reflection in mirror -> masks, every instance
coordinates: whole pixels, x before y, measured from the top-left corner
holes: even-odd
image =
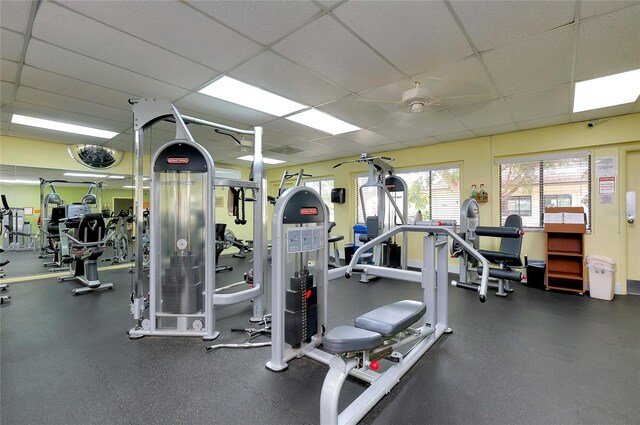
[[[65,175],[66,170],[44,168],[28,167],[0,164],[0,193],[6,200],[9,208],[2,207],[2,239],[0,245],[4,251],[0,256],[0,263],[11,261],[3,267],[7,279],[30,276],[41,276],[45,279],[49,274],[54,281],[54,274],[47,271],[54,266],[43,266],[43,263],[52,262],[53,258],[48,229],[53,208],[76,204],[86,204],[92,212],[101,212],[108,223],[112,214],[115,199],[133,199],[133,180],[132,175],[113,174],[106,171],[99,174],[76,173],[72,175]],[[113,244],[106,247],[104,258],[112,258]],[[111,262],[102,262],[99,267],[111,266]],[[41,179],[52,183],[41,187]]]

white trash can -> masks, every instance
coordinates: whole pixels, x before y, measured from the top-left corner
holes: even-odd
[[[605,300],[612,300],[614,296],[614,284],[615,262],[609,257],[598,255],[592,255],[587,257],[587,262],[586,264],[589,271],[589,279],[590,297]]]

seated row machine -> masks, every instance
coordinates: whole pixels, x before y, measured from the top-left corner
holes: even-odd
[[[77,279],[84,287],[73,289],[73,295],[104,289],[113,290],[113,283],[104,283],[99,280],[97,265],[97,260],[104,252],[103,247],[112,235],[106,232],[106,226],[101,213],[87,213],[80,217],[69,217],[62,221],[66,228],[64,232],[70,243],[69,248],[70,255],[63,258],[62,262],[70,266],[71,275],[57,278],[61,281]]]
[[[289,190],[277,201],[273,216],[272,309],[272,352],[266,367],[273,371],[284,371],[291,360],[305,356],[329,365],[330,369],[323,384],[320,400],[320,424],[356,424],[380,401],[443,334],[452,332],[448,325],[448,239],[452,238],[487,270],[489,262],[449,227],[401,225],[364,244],[353,256],[348,266],[327,270],[328,252],[325,234],[328,224],[326,208],[317,192],[305,187],[298,187]],[[328,327],[328,281],[344,276],[350,277],[352,272],[419,283],[422,289],[422,300],[400,300],[357,317],[353,326]],[[412,232],[423,233],[424,264],[421,271],[403,270],[358,263],[363,253],[399,234]],[[338,402],[343,384],[349,375],[369,384],[368,388],[340,413]],[[488,277],[485,273],[479,288],[480,302],[486,301]]]

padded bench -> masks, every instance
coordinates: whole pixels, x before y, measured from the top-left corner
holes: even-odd
[[[324,335],[323,344],[326,351],[333,353],[343,353],[351,351],[363,351],[370,350],[382,345],[383,338],[390,337],[407,328],[421,318],[426,313],[426,307],[424,303],[411,300],[404,300],[380,307],[356,318],[354,326],[340,326],[332,329]]]

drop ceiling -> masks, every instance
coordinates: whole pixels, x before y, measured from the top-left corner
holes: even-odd
[[[243,128],[264,126],[265,155],[294,165],[378,152],[639,112],[640,101],[631,104],[572,114],[574,82],[640,68],[640,1],[192,1],[56,1],[4,1],[0,2],[1,135],[66,143],[91,143],[131,151],[133,143],[130,98],[149,97],[169,99],[184,114]],[[223,74],[321,110],[363,129],[335,137],[290,121],[199,94],[198,90]],[[12,113],[91,126],[121,133],[108,141],[31,128],[10,123]],[[206,129],[193,127],[194,137],[211,151],[217,163],[247,165],[235,158],[244,155],[232,140]],[[436,97],[448,98],[420,113],[408,113],[396,103],[404,91],[414,87],[414,80],[424,83]],[[152,134],[156,143],[171,140],[170,127],[162,126]]]

